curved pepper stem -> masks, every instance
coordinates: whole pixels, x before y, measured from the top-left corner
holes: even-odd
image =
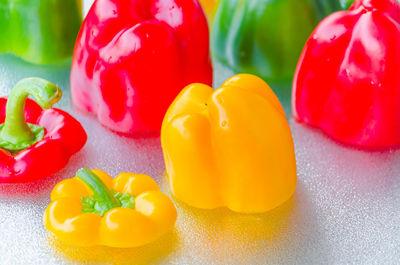
[[[102,216],[108,211],[113,208],[120,207],[121,205],[120,201],[115,197],[113,193],[104,183],[101,179],[88,168],[81,168],[75,175],[86,184],[90,189],[93,193],[94,199],[88,198],[83,197],[82,200],[83,204],[82,211],[85,212],[90,212],[98,214]]]
[[[62,97],[62,92],[58,86],[46,80],[39,78],[25,78],[18,82],[13,88],[8,98],[6,108],[6,116],[4,124],[1,125],[0,140],[0,146],[10,151],[15,151],[25,149],[42,139],[44,135],[44,129],[38,126],[27,123],[25,119],[25,104],[29,95],[33,96],[37,103],[42,107],[46,109],[50,108]]]

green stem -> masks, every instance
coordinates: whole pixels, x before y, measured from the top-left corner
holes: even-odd
[[[88,168],[81,168],[75,175],[84,182],[92,191],[94,195],[95,201],[98,203],[95,207],[98,212],[105,213],[113,208],[120,207],[121,204],[110,189],[105,185],[103,181]]]
[[[9,97],[8,98],[6,108],[6,117],[0,133],[0,140],[11,145],[16,147],[5,148],[11,150],[17,150],[21,147],[26,148],[40,140],[31,129],[31,127],[26,122],[24,113],[26,100],[29,95],[33,96],[37,103],[42,107],[46,109],[51,108],[53,104],[60,100],[63,92],[54,84],[46,80],[38,78],[25,78],[18,82],[13,88]]]

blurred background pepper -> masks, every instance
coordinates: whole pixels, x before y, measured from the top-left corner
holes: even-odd
[[[82,21],[82,14],[81,9],[82,5],[81,0],[0,0],[0,29],[2,33],[0,36],[0,53],[11,52],[29,62],[38,64],[55,63],[62,61],[72,56],[73,47]]]
[[[319,19],[321,20],[330,14],[336,11],[343,10],[347,10],[354,1],[355,0],[312,0],[313,4],[315,8]]]
[[[221,0],[218,5],[214,20],[211,38],[211,46],[214,58],[225,64],[235,71],[255,74],[268,81],[288,81],[292,79],[298,58],[307,39],[317,24],[319,20],[333,12],[349,5],[349,0],[274,0]]]

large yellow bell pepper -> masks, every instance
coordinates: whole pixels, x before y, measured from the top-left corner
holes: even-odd
[[[294,146],[290,129],[280,102],[268,85],[261,79],[252,75],[242,74],[233,77],[226,81],[221,88],[214,91],[211,87],[201,84],[193,84],[186,87],[178,96],[170,107],[163,121],[161,137],[167,174],[172,192],[179,199],[194,207],[209,209],[224,206],[236,212],[251,213],[265,212],[274,208],[288,200],[294,193],[297,180]]]
[[[175,207],[169,197],[160,192],[159,188],[152,178],[146,175],[127,173],[121,173],[114,180],[106,173],[100,170],[81,169],[74,178],[61,181],[53,190],[51,194],[51,202],[44,214],[44,224],[47,229],[55,234],[59,239],[72,245],[83,246],[103,245],[122,248],[139,246],[152,242],[173,227],[177,216]]]

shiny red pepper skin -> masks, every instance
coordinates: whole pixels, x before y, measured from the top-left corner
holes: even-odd
[[[320,128],[330,136],[344,143],[367,148],[384,148],[400,144],[400,5],[397,0],[357,0],[349,10],[335,13],[323,20],[311,36],[306,45],[298,65],[293,84],[293,104],[294,116],[300,121]]]
[[[77,120],[67,113],[61,110],[54,108],[43,110],[37,103],[30,99],[27,99],[25,109],[25,120],[29,123],[45,127],[45,134],[43,139],[32,146],[14,155],[5,150],[0,149],[0,183],[19,183],[35,181],[53,174],[59,171],[66,165],[71,155],[77,152],[83,147],[87,140],[87,136],[82,126]],[[0,124],[4,122],[6,114],[6,108],[7,98],[0,98]]]
[[[131,134],[159,133],[164,115],[169,105],[182,89],[190,83],[198,82],[212,85],[212,68],[209,53],[209,34],[207,20],[198,0],[97,0],[89,11],[78,36],[74,52],[71,74],[72,101],[80,109],[95,113],[101,123],[115,131]]]

